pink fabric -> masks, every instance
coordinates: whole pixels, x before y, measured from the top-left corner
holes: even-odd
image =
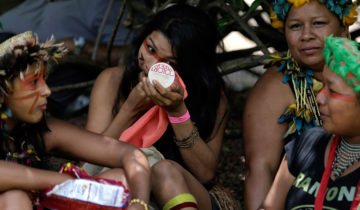
[[[130,127],[123,132],[120,137],[119,140],[130,143],[138,147],[143,148],[147,148],[153,145],[165,132],[169,122],[167,113],[164,109],[157,105],[155,105],[151,108],[140,118]],[[188,94],[187,95],[186,87],[183,81],[176,71],[175,73],[176,74],[175,78],[175,82],[181,86],[184,90],[184,100]]]

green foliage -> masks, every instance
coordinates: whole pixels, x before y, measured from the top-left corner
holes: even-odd
[[[233,18],[229,15],[225,15],[224,17],[217,20],[217,24],[219,32],[222,34],[223,34],[227,27],[234,22]]]
[[[251,15],[251,13],[265,0],[255,0],[251,5],[249,9],[248,10],[246,15]]]
[[[226,0],[226,3],[230,4],[230,6],[236,10],[244,10],[245,3],[244,0]]]
[[[230,152],[232,150],[227,146],[222,146],[222,151],[226,153],[226,152]]]

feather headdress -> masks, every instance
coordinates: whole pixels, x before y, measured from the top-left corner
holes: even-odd
[[[326,64],[332,71],[338,75],[348,83],[353,88],[356,93],[360,92],[360,53],[357,47],[357,42],[353,41],[346,38],[333,37],[331,35],[325,39],[325,47],[323,53],[325,58]]]
[[[52,59],[56,61],[59,58],[63,57],[67,50],[62,43],[54,44],[55,41],[53,35],[50,39],[43,43],[39,43],[37,36],[30,31],[26,31],[26,32],[16,35],[8,39],[0,44],[0,85],[3,90],[6,90],[6,84],[8,80],[19,74],[21,78],[23,72],[27,70],[29,65],[33,64],[35,62],[44,61],[48,61]]]
[[[348,0],[317,0],[322,3],[333,13],[341,20],[343,24],[349,26],[353,24],[357,19],[357,14],[356,8],[357,6],[356,1]],[[309,3],[310,0],[274,0],[272,3],[272,7],[270,13],[271,23],[273,27],[281,31],[283,30],[283,25],[288,13],[292,5],[296,8],[303,6],[305,3]]]

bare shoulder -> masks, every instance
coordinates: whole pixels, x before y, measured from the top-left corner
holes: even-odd
[[[251,91],[248,97],[247,102],[250,106],[261,104],[267,105],[269,108],[273,106],[271,105],[276,105],[277,107],[281,107],[282,110],[290,104],[294,102],[295,98],[289,85],[282,82],[283,74],[277,71],[277,69],[275,66],[268,69],[257,82]]]
[[[119,85],[120,81],[121,82],[124,70],[124,68],[122,67],[112,67],[104,70],[100,73],[96,80],[96,84],[99,85],[108,87],[112,89],[113,89],[114,85]]]
[[[112,119],[112,110],[116,99],[118,94],[119,87],[123,77],[124,68],[120,67],[112,67],[104,70],[100,73],[92,89],[90,97],[90,102],[89,106],[87,123],[86,128],[89,130],[99,133],[103,132],[106,127],[111,123]]]
[[[243,131],[244,149],[247,160],[254,167],[259,166],[264,167],[265,163],[274,174],[276,172],[281,155],[280,156],[283,146],[283,136],[287,128],[287,123],[278,123],[278,119],[289,105],[295,102],[295,97],[289,85],[282,82],[283,74],[277,71],[277,67],[272,67],[266,71],[263,75],[257,82],[249,94],[245,106],[243,116]]]
[[[123,68],[121,67],[111,67],[113,68],[108,68],[102,71],[97,78],[92,90],[91,97],[92,103],[103,103],[101,102],[107,103],[111,103],[111,107],[116,96],[118,88],[122,80],[123,72]]]

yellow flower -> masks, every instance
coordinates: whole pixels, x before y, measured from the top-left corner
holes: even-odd
[[[273,27],[282,31],[283,26],[283,22],[278,20],[276,21],[275,21],[271,23],[272,27]]]
[[[357,20],[357,16],[358,14],[356,10],[357,7],[356,2],[353,7],[351,7],[349,11],[349,15],[343,17],[343,23],[346,25],[351,25]]]
[[[295,8],[297,8],[301,6],[306,3],[309,3],[309,0],[289,0],[287,1],[294,5]]]
[[[281,31],[282,31],[283,26],[283,22],[277,19],[277,14],[272,11],[274,10],[270,9],[270,15],[271,23],[272,27],[273,27]]]
[[[276,20],[277,18],[277,14],[272,11],[274,10],[270,9],[270,16],[271,20]]]

